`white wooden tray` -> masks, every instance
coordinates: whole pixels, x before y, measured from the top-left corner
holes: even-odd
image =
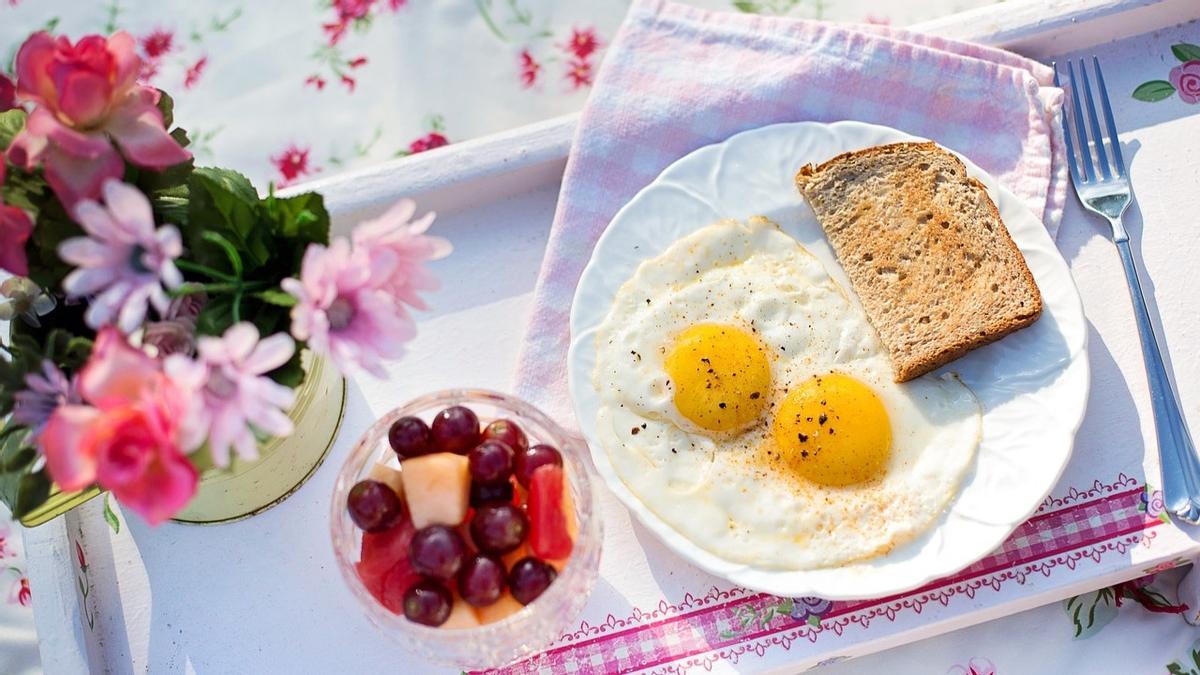
[[[406,195],[441,214],[435,228],[455,243],[455,254],[436,265],[445,288],[434,294],[406,359],[392,366],[388,382],[364,377],[350,382],[346,419],[329,457],[307,484],[283,504],[251,520],[215,527],[169,524],[153,530],[131,517],[115,534],[102,516],[101,499],[25,535],[43,663],[48,673],[426,672],[437,669],[415,661],[367,622],[334,567],[326,519],[334,475],[357,436],[380,413],[418,394],[455,385],[508,389],[574,128],[574,115],[303,186],[323,192],[341,230]],[[601,580],[583,617],[544,657],[521,666],[529,670],[593,672],[597,649],[619,654],[627,671],[677,672],[700,669],[793,672],[821,662],[866,653],[1011,613],[1129,578],[1200,553],[1194,534],[1157,517],[1154,486],[1159,480],[1152,421],[1139,348],[1119,262],[1098,223],[1081,213],[1072,195],[1057,241],[1081,290],[1091,329],[1092,397],[1071,466],[1032,524],[1018,531],[1017,543],[960,575],[907,596],[863,603],[837,603],[816,622],[792,620],[777,600],[732,587],[680,561],[632,521],[612,495],[601,491],[607,539],[634,538],[644,555],[636,559],[602,559]],[[1167,339],[1185,413],[1200,429],[1200,315],[1191,263],[1200,258],[1195,216],[1200,210],[1190,158],[1200,157],[1200,119],[1180,104],[1143,104],[1128,97],[1137,83],[1167,74],[1129,70],[1147,50],[1170,44],[1175,25],[1197,17],[1196,0],[1061,0],[1005,3],[921,25],[921,30],[1002,46],[1045,61],[1075,52],[1100,55],[1123,134],[1139,204],[1129,218]],[[1046,540],[1050,531],[1065,533],[1066,539]]]

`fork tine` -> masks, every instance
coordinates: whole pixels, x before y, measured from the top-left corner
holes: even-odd
[[[1100,126],[1093,98],[1092,90],[1085,61],[1081,58],[1080,65],[1080,70],[1089,120],[1091,125],[1091,130],[1096,150],[1097,163],[1099,164],[1103,178],[1107,180],[1111,177],[1107,155],[1104,148],[1104,134]]]
[[[1071,61],[1068,61],[1068,70],[1070,77],[1071,90],[1075,123],[1074,127],[1079,141],[1079,149],[1087,182],[1095,182],[1095,176],[1085,123],[1082,113],[1078,89],[1078,81]]]
[[[1094,65],[1101,102],[1109,135],[1110,144],[1112,149],[1117,175],[1124,176],[1126,171],[1120,146],[1120,142],[1099,61],[1097,57],[1093,56]]]
[[[1083,182],[1079,173],[1079,163],[1074,148],[1069,117],[1064,106],[1062,113],[1063,117],[1063,133],[1069,167],[1074,183],[1079,184]],[[1054,71],[1054,85],[1061,88],[1059,72],[1056,62],[1051,64]]]

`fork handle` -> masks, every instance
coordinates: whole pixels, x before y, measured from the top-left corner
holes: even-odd
[[[1169,379],[1141,286],[1136,264],[1127,238],[1117,238],[1116,243],[1125,271],[1135,313],[1150,391],[1162,472],[1164,499],[1167,509],[1179,518],[1190,523],[1200,522],[1200,461],[1182,415],[1176,394]]]

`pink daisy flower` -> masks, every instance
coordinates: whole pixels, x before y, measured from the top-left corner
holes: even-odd
[[[393,277],[400,262],[394,255],[371,256],[366,250],[352,247],[346,238],[337,238],[327,247],[315,244],[309,246],[302,260],[300,279],[285,279],[280,286],[299,301],[293,309],[291,332],[297,339],[306,341],[318,353],[328,356],[343,373],[355,364],[379,377],[387,376],[380,361],[399,357],[403,351],[402,343],[415,336],[415,325],[403,307],[381,284]]]
[[[280,438],[293,432],[293,424],[285,413],[294,403],[294,391],[270,379],[266,374],[285,364],[293,355],[295,346],[291,336],[281,333],[260,340],[258,329],[250,322],[241,322],[229,328],[222,337],[200,337],[197,342],[198,357],[194,360],[181,354],[170,355],[164,362],[164,370],[169,378],[200,399],[198,410],[189,420],[195,426],[184,433],[189,439],[202,439],[206,433],[214,463],[220,467],[228,466],[232,449],[245,461],[258,458],[254,429]]]
[[[171,224],[156,229],[149,200],[135,187],[110,179],[102,187],[105,202],[103,206],[91,200],[83,200],[75,207],[75,218],[89,236],[67,239],[60,244],[58,251],[61,259],[78,267],[64,279],[63,286],[68,296],[74,298],[91,297],[85,317],[87,324],[95,329],[114,324],[124,333],[131,333],[144,322],[148,304],[152,304],[160,313],[167,311],[169,299],[165,290],[178,287],[184,281],[173,261],[183,253],[180,232]]]
[[[355,248],[366,250],[371,257],[390,256],[396,261],[388,278],[379,280],[379,285],[397,300],[422,311],[428,307],[418,296],[418,292],[436,290],[440,285],[423,263],[445,257],[451,252],[452,246],[447,240],[425,234],[436,216],[431,211],[413,222],[415,202],[403,198],[378,218],[361,223],[353,230],[352,239]]]

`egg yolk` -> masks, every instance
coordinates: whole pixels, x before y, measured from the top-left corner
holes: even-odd
[[[727,432],[739,430],[758,419],[768,400],[771,382],[770,366],[766,352],[754,336],[735,326],[712,324],[698,324],[687,329],[679,335],[665,361],[665,367],[674,387],[674,405],[683,416],[701,428],[713,432]]]
[[[791,389],[778,409],[773,426],[773,436],[783,458],[799,475],[820,485],[840,487],[865,482],[882,474],[890,458],[892,434],[887,412],[877,395],[865,384],[845,374],[831,373],[812,378]]]

